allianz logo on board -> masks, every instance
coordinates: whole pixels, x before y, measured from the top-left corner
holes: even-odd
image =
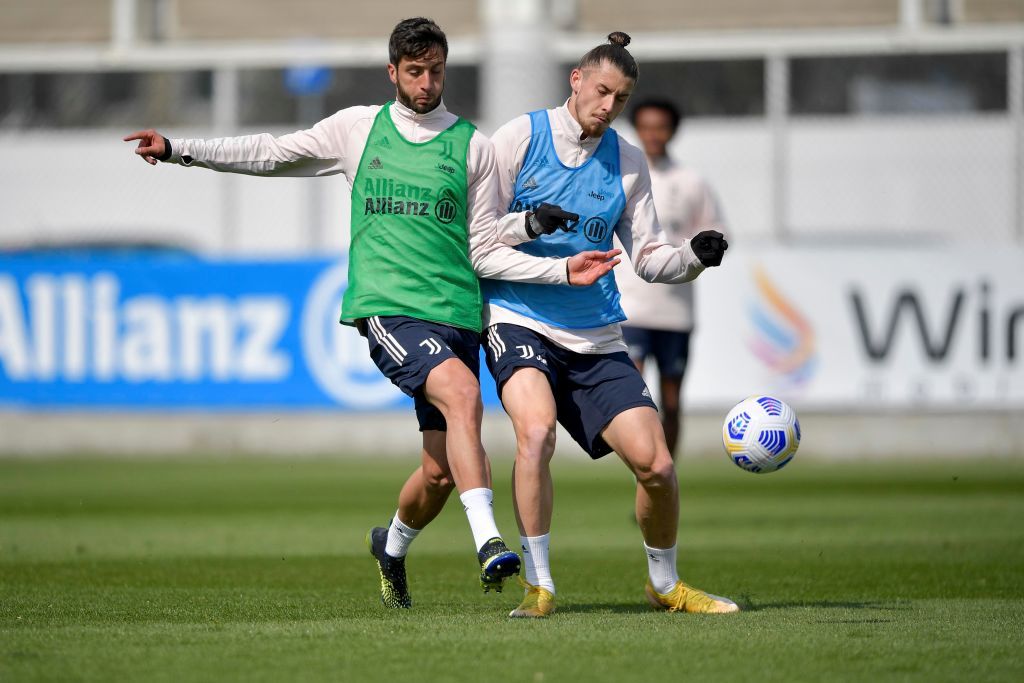
[[[24,282],[25,307],[17,279],[0,275],[0,369],[13,382],[187,382],[216,381],[271,382],[290,375],[292,358],[278,346],[291,314],[287,298],[270,295],[245,295],[234,298],[219,295],[201,296],[164,296],[148,293],[122,298],[120,278],[113,272],[53,274],[42,272],[29,275]]]
[[[366,342],[353,327],[339,324],[340,305],[347,282],[347,263],[340,263],[323,271],[310,289],[306,299],[301,322],[302,350],[312,377],[322,391],[338,403],[365,409],[386,407],[401,399],[404,395],[380,373],[369,356]]]
[[[304,361],[314,382],[333,402],[359,408],[383,408],[402,399],[403,394],[378,372],[369,356],[365,342],[353,328],[338,324],[341,298],[347,279],[345,264],[325,269],[308,292],[300,318],[288,297],[271,294],[245,294],[228,296],[218,293],[166,295],[147,292],[123,297],[121,280],[115,272],[79,273],[32,273],[21,282],[9,275],[0,275],[0,377],[12,383],[252,383],[288,383]],[[300,322],[301,349],[290,348],[284,341],[289,326]]]

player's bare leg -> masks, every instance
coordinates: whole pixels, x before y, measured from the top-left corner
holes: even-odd
[[[406,481],[399,495],[399,507],[387,528],[375,527],[367,534],[367,542],[371,553],[377,562],[381,580],[381,600],[384,605],[393,608],[408,608],[413,605],[406,574],[405,558],[410,546],[422,529],[439,514],[454,487],[447,461],[444,432],[429,430],[423,432],[423,447],[421,455],[421,464]]]
[[[522,604],[509,614],[513,617],[546,617],[555,610],[554,589],[548,557],[548,543],[553,505],[553,486],[550,467],[555,445],[556,406],[547,377],[537,369],[524,367],[516,370],[502,387],[502,402],[512,421],[516,436],[517,448],[513,473],[513,502],[520,533],[526,572],[526,590]]]
[[[675,545],[678,524],[679,504],[678,483],[673,462],[666,445],[658,414],[652,407],[635,407],[616,415],[602,433],[603,437],[632,471],[637,480],[636,517],[645,541],[649,546],[666,548]]]
[[[681,436],[682,378],[678,377],[666,377],[662,376],[659,381],[660,387],[660,402],[661,420],[668,450],[673,460],[676,460],[678,442]]]
[[[500,592],[505,578],[518,573],[520,566],[519,556],[508,549],[502,540],[494,520],[490,465],[481,441],[482,403],[478,381],[466,365],[456,358],[449,358],[431,370],[424,387],[424,395],[443,415],[447,424],[446,441],[447,462],[455,485],[459,492],[473,534],[481,569],[480,581],[485,592],[493,589]]]
[[[450,358],[436,366],[429,374],[424,389],[425,397],[442,412],[447,423],[446,446],[450,470],[457,489],[462,493],[475,488],[491,488],[491,478],[489,464],[481,440],[482,402],[478,380],[464,363],[455,358]]]
[[[676,461],[678,441],[681,435],[681,397],[682,377],[669,377],[661,376],[659,380],[660,390],[660,412],[662,425],[668,450],[673,460]],[[633,362],[639,373],[643,376],[646,362],[634,358]]]
[[[399,496],[398,516],[402,523],[418,530],[422,529],[440,513],[455,485],[447,461],[446,438],[445,432],[430,430],[423,432],[423,447],[421,457],[421,464],[410,476],[404,485]]]
[[[655,608],[664,610],[709,613],[735,612],[739,609],[732,601],[692,588],[679,579],[676,566],[676,539],[679,511],[678,483],[673,461],[669,453],[657,412],[651,407],[637,407],[625,411],[614,417],[601,435],[630,468],[637,480],[636,513],[648,558],[649,578],[645,591],[649,601]]]
[[[535,368],[524,367],[516,370],[502,388],[502,402],[511,419],[516,435],[516,454],[513,475],[514,506],[520,533],[524,536],[538,536],[549,533],[553,506],[553,486],[550,470],[550,462],[554,452],[555,438],[556,407],[547,377]]]

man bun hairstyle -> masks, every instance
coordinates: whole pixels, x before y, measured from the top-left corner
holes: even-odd
[[[610,44],[619,46],[625,48],[630,44],[631,38],[627,33],[616,31],[609,34],[607,38]]]
[[[448,54],[448,44],[445,33],[441,29],[432,19],[421,17],[416,17],[403,20],[394,27],[389,40],[389,59],[391,64],[397,66],[402,58],[413,59],[421,58],[436,48],[440,50],[446,61]]]
[[[678,128],[683,118],[683,112],[673,101],[663,98],[649,98],[641,101],[635,105],[631,111],[631,122],[635,129],[640,110],[646,109],[656,109],[664,112],[669,116],[671,127],[674,133]]]
[[[607,62],[619,69],[621,73],[634,81],[638,79],[639,71],[637,63],[633,57],[626,48],[631,41],[630,35],[620,31],[616,31],[608,35],[608,42],[592,49],[583,56],[577,66],[579,70],[592,67],[600,67],[602,62]]]

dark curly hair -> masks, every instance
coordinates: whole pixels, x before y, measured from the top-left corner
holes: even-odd
[[[425,55],[436,47],[440,49],[446,61],[448,54],[448,42],[445,34],[433,20],[423,17],[407,18],[400,22],[394,27],[389,40],[389,57],[390,63],[397,66],[402,58],[416,59]]]

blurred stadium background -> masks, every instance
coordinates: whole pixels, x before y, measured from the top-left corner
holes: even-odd
[[[343,451],[409,453],[418,441],[406,400],[379,377],[354,334],[334,324],[347,245],[348,195],[345,179],[264,179],[141,164],[121,136],[151,126],[172,138],[302,129],[341,107],[386,101],[394,95],[384,71],[387,34],[402,17],[428,14],[446,30],[451,41],[446,103],[488,133],[518,113],[562,102],[571,63],[613,29],[629,32],[642,74],[634,97],[665,95],[682,105],[687,116],[673,153],[705,174],[717,189],[732,231],[730,259],[698,282],[699,328],[687,383],[685,453],[718,452],[720,420],[731,405],[751,393],[776,393],[797,407],[806,435],[801,456],[1024,455],[1024,4],[1021,0],[637,0],[555,0],[353,3],[307,0],[284,3],[235,0],[0,0],[0,395],[0,451],[8,454],[221,452],[328,453]],[[510,429],[488,386],[487,446],[496,455],[513,451]],[[627,120],[615,126],[630,138]]]

